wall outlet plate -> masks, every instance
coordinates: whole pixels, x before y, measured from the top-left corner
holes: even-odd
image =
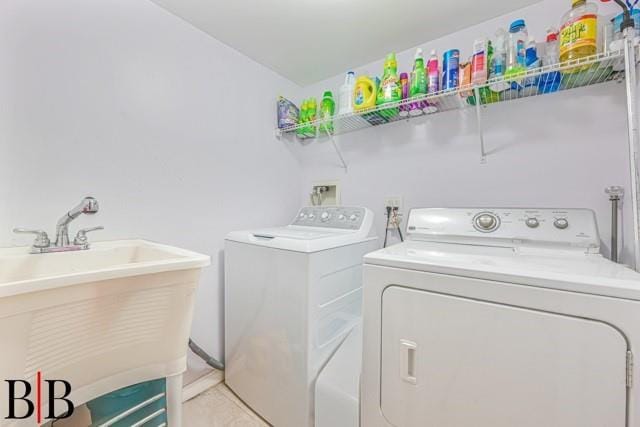
[[[387,206],[393,207],[391,208],[397,207],[399,211],[403,211],[403,197],[401,196],[386,196],[384,202],[384,208],[389,207]]]
[[[387,230],[393,230],[397,229],[401,226],[403,217],[403,196],[387,196],[384,200],[384,215],[386,218],[387,214],[386,208],[388,207],[397,208],[396,219],[397,223],[394,221],[390,221]]]
[[[318,206],[322,205],[325,206],[337,206],[341,205],[341,194],[339,181],[320,181],[318,182],[314,182],[309,196],[311,205]]]

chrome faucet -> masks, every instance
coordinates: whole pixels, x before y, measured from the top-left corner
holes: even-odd
[[[82,214],[87,214],[92,215],[98,212],[99,208],[98,201],[92,197],[85,197],[78,205],[66,213],[58,220],[56,228],[56,239],[53,246],[60,247],[69,246],[68,225]]]
[[[18,228],[12,230],[16,233],[29,234],[35,234],[36,238],[31,249],[31,253],[40,253],[59,252],[90,249],[86,234],[90,232],[105,229],[101,226],[83,229],[79,230],[72,244],[69,239],[68,227],[71,222],[83,214],[93,215],[98,212],[99,208],[98,201],[92,197],[85,197],[78,205],[66,213],[58,220],[56,228],[56,240],[52,244],[46,232],[41,230],[34,230]]]

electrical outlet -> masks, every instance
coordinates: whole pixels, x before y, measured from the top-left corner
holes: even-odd
[[[388,207],[396,208],[397,207],[399,211],[402,211],[403,207],[403,200],[402,196],[387,196],[385,199],[384,204],[385,210],[387,206]]]

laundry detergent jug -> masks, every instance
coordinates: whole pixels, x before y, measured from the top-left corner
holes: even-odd
[[[354,89],[353,107],[355,111],[361,111],[375,107],[376,103],[377,89],[377,85],[375,80],[367,76],[361,76],[357,78]]]

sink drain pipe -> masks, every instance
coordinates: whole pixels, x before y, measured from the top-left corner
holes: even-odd
[[[221,362],[215,359],[208,354],[200,347],[190,338],[189,341],[189,347],[193,353],[194,353],[202,359],[208,365],[218,370],[224,371],[224,363]]]

